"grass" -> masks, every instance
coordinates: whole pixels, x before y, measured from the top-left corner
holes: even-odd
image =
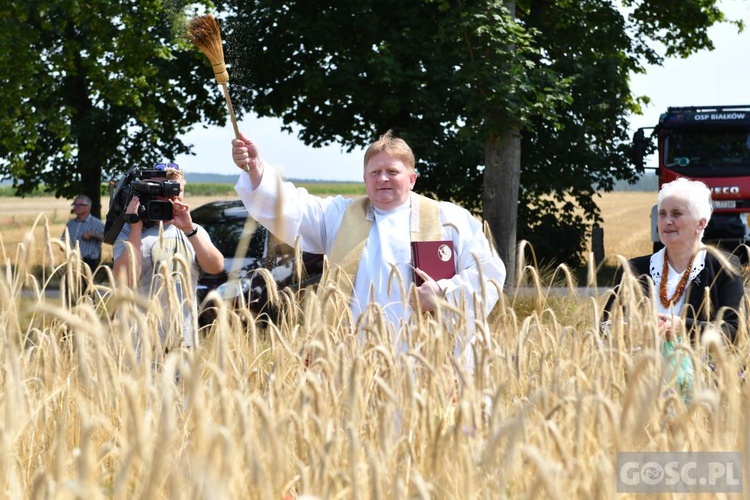
[[[0,443],[0,491],[9,498],[298,498],[614,498],[617,494],[617,451],[744,451],[750,442],[750,391],[740,376],[749,354],[747,322],[742,323],[737,345],[729,349],[711,339],[683,351],[697,366],[691,400],[681,399],[654,342],[653,311],[636,305],[636,290],[627,323],[618,321],[606,341],[598,333],[598,313],[605,298],[597,289],[580,297],[573,288],[561,295],[548,288],[549,276],[532,267],[525,270],[531,289],[505,295],[472,346],[476,366],[472,372],[452,352],[454,336],[442,323],[423,316],[410,325],[405,349],[395,349],[373,310],[363,337],[346,324],[324,321],[326,308],[345,308],[345,304],[311,295],[279,294],[286,313],[279,322],[262,331],[245,312],[220,309],[218,321],[201,331],[201,346],[188,351],[153,348],[158,341],[152,324],[174,308],[141,299],[107,279],[95,281],[82,271],[77,253],[55,240],[68,216],[69,201],[48,200],[0,200],[4,261],[15,263],[0,275],[0,364],[0,414],[4,415]],[[607,254],[647,253],[647,246],[632,233],[647,228],[648,212],[636,208],[636,196],[624,193],[604,211]],[[46,295],[47,282],[31,269],[37,251],[41,253],[45,276],[59,275],[61,293]],[[145,342],[138,356],[131,340],[136,335]],[[195,206],[209,200],[196,196],[188,199]],[[709,355],[717,368],[710,371],[704,361]],[[457,314],[459,333],[467,317]]]
[[[312,194],[318,196],[326,196],[335,194],[347,197],[356,196],[362,196],[366,195],[364,183],[360,182],[336,182],[332,183],[320,182],[303,182],[294,183],[299,187],[304,187]]]

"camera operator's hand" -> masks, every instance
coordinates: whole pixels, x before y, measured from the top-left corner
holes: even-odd
[[[128,221],[130,229],[127,241],[133,246],[133,252],[126,251],[117,259],[113,262],[113,271],[116,277],[131,287],[137,283],[137,278],[141,273],[143,265],[143,255],[141,251],[142,242],[141,240],[143,228],[143,224],[139,217],[133,217],[133,222]],[[126,207],[124,213],[126,220],[132,215],[137,215],[140,207],[140,202],[138,196],[133,196]],[[132,256],[133,262],[130,261]]]
[[[172,224],[184,232],[188,240],[192,246],[199,265],[206,272],[212,274],[217,274],[223,270],[224,262],[224,258],[221,253],[210,240],[205,230],[199,231],[199,227],[192,222],[189,205],[177,198],[172,198],[173,212]]]
[[[124,213],[127,215],[137,215],[140,207],[140,202],[138,196],[133,196],[129,202],[126,208]],[[136,224],[143,224],[139,219],[137,222],[131,222],[131,225]]]
[[[189,205],[178,199],[174,198],[170,200],[173,207],[173,217],[172,222],[176,227],[186,233],[190,232],[194,229],[192,219],[190,213],[190,209]]]

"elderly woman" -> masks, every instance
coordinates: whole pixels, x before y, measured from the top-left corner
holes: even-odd
[[[722,332],[728,342],[734,342],[738,325],[738,313],[744,290],[739,261],[735,255],[725,255],[723,259],[708,251],[702,243],[703,232],[712,214],[711,191],[701,182],[680,178],[662,186],[658,196],[658,233],[664,248],[653,254],[634,258],[629,261],[630,269],[639,280],[645,293],[650,294],[649,279],[658,295],[655,306],[658,316],[659,330],[664,340],[672,341],[684,331],[694,338],[699,338],[706,324],[714,324]],[[612,295],[606,306],[604,319],[608,319],[616,297]]]

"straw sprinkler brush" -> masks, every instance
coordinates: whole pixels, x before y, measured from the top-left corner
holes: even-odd
[[[211,14],[206,14],[195,18],[190,21],[188,25],[188,37],[201,51],[209,60],[213,67],[214,73],[216,80],[222,87],[230,117],[234,130],[236,138],[240,138],[240,134],[236,119],[227,87],[229,76],[224,62],[224,58],[220,28],[218,22]]]

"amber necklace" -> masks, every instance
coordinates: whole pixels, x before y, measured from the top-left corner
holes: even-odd
[[[659,293],[660,302],[665,309],[669,308],[673,304],[681,298],[685,290],[695,256],[695,254],[692,255],[684,272],[683,273],[674,293],[671,298],[667,298],[668,259],[666,250],[665,248],[663,270],[661,278]]]

